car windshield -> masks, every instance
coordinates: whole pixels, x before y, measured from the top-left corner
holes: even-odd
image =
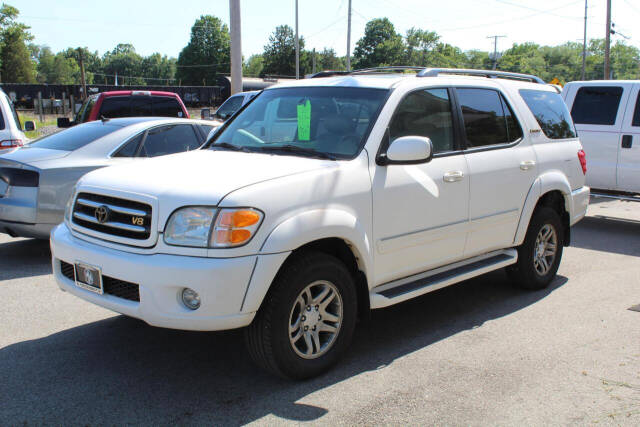
[[[71,151],[78,149],[97,139],[107,135],[122,128],[121,127],[99,121],[77,125],[68,129],[43,137],[29,144],[29,146],[34,147],[52,149],[56,150]]]
[[[266,90],[259,95],[223,130],[215,134],[210,149],[222,149],[292,155],[345,159],[355,157],[364,144],[364,139],[376,118],[389,91],[382,89],[343,87],[296,87]]]

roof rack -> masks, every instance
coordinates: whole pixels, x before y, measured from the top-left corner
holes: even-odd
[[[343,75],[352,75],[396,71],[417,71],[416,77],[436,77],[442,74],[459,75],[482,76],[489,78],[500,78],[527,81],[542,84],[547,84],[540,78],[533,75],[491,70],[464,69],[446,68],[428,68],[417,66],[385,66],[349,71],[323,71],[307,75],[307,78],[313,78],[334,76]]]
[[[517,73],[489,70],[464,69],[446,68],[425,68],[416,74],[419,77],[436,77],[442,74],[467,75],[476,76],[483,76],[489,78],[499,78],[528,81],[541,84],[547,84],[540,78],[533,75]]]

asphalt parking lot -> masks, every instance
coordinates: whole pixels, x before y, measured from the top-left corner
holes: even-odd
[[[245,353],[241,332],[197,333],[158,329],[92,305],[60,291],[52,279],[48,242],[0,237],[0,424],[184,424],[233,425],[253,422],[267,424],[310,422],[322,424],[526,424],[640,424],[640,312],[629,309],[640,304],[640,203],[592,199],[588,217],[574,228],[571,247],[566,248],[558,277],[546,291],[526,292],[512,288],[503,272],[492,273],[387,309],[375,311],[370,323],[359,325],[353,345],[344,361],[324,377],[297,383],[274,378],[254,367]]]

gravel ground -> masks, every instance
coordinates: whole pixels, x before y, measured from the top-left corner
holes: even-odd
[[[233,425],[251,423],[273,425],[309,422],[324,425],[382,424],[501,425],[581,424],[640,425],[640,313],[628,309],[640,303],[640,203],[593,200],[588,217],[573,229],[572,246],[566,249],[557,279],[545,291],[525,292],[512,288],[503,272],[495,272],[374,313],[371,323],[359,325],[352,347],[340,365],[319,379],[296,383],[273,378],[253,366],[245,353],[240,332],[196,333],[154,328],[92,305],[60,291],[51,277],[48,243],[0,236],[0,371],[0,425],[35,424],[146,424]]]

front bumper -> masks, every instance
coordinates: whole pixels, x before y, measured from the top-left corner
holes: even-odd
[[[84,241],[73,236],[65,224],[60,224],[51,232],[51,247],[54,277],[61,289],[97,305],[144,321],[151,325],[175,329],[207,331],[230,329],[246,326],[253,320],[255,312],[242,313],[241,308],[258,256],[227,258],[207,258],[161,254],[137,254],[108,248]],[[62,274],[60,260],[70,264],[80,262],[99,267],[104,275],[139,285],[140,302],[131,301],[106,294],[101,295],[78,287],[74,282]],[[181,302],[181,291],[186,287],[193,289],[201,295],[201,307],[194,311],[187,309]]]
[[[573,208],[571,211],[572,215],[571,214],[570,225],[572,226],[579,221],[585,217],[587,210],[589,202],[590,194],[590,187],[584,186],[580,188],[571,192],[571,196],[572,200]]]

